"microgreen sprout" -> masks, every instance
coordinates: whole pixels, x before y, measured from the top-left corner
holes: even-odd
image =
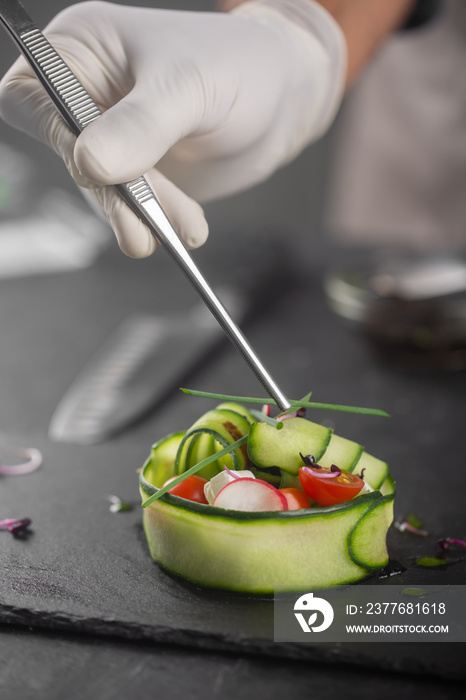
[[[445,552],[452,549],[458,548],[462,548],[466,549],[466,541],[460,539],[454,538],[442,538],[437,543],[437,549],[441,552]]]
[[[394,526],[398,531],[403,532],[410,532],[410,533],[418,536],[425,537],[429,534],[427,530],[422,529],[422,522],[414,516],[407,515],[409,516],[401,516],[394,522]]]
[[[458,552],[458,549],[466,550],[466,541],[456,538],[442,538],[436,542],[437,556],[421,556],[414,561],[415,565],[427,568],[438,567],[444,567],[461,561],[462,557],[452,557],[448,556],[451,550]]]
[[[27,530],[32,521],[28,518],[23,518],[21,519],[5,519],[0,521],[0,529],[6,529],[14,535],[18,535],[22,533]]]
[[[122,501],[118,496],[114,495],[108,495],[107,498],[110,502],[109,510],[113,513],[129,511],[133,509],[133,506],[129,503]]]
[[[223,469],[233,478],[235,479],[239,479],[242,477],[240,477],[231,470],[225,465],[223,465]]]
[[[311,466],[316,468],[320,468],[320,465],[317,465],[316,462],[315,457],[311,454],[307,455],[303,455],[300,451],[299,454],[303,462],[306,466]]]
[[[425,568],[445,567],[450,563],[454,563],[445,559],[437,557],[433,557],[423,556],[425,557],[420,557],[415,560],[415,565]]]

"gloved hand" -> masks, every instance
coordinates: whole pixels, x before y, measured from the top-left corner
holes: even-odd
[[[207,237],[207,225],[201,208],[191,197],[200,201],[231,194],[261,181],[290,160],[328,128],[339,105],[343,90],[346,57],[344,41],[338,25],[319,4],[310,0],[253,0],[226,14],[145,9],[92,1],[71,6],[56,16],[44,32],[104,112],[76,140],[21,57],[0,83],[0,115],[11,124],[47,143],[62,157],[76,182],[90,191],[104,211],[117,236],[122,251],[133,257],[144,257],[156,249],[155,241],[150,233],[108,185],[126,181],[145,173],[175,229],[189,248],[201,245]]]

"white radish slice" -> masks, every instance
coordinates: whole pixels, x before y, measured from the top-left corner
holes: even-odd
[[[263,480],[247,478],[242,478],[230,482],[220,490],[215,499],[213,505],[217,507],[234,510],[254,512],[265,511],[278,511],[287,510],[287,502],[285,496],[276,488]]]
[[[218,493],[229,483],[239,478],[246,478],[255,479],[254,474],[248,470],[235,471],[235,470],[224,470],[211,478],[204,486],[204,493],[207,500],[210,505],[213,505],[215,499]]]

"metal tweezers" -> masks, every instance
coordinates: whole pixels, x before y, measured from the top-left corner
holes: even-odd
[[[270,397],[274,399],[281,410],[286,411],[292,406],[263,365],[224,306],[205,279],[179,238],[145,178],[140,177],[132,181],[114,186],[120,195],[156,238],[180,267],[229,338],[238,349]],[[22,5],[18,0],[0,0],[0,18],[8,31],[56,106],[64,120],[75,135],[79,135],[86,126],[101,115],[101,111],[70,69],[36,26]]]

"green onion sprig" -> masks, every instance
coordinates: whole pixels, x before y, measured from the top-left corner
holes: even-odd
[[[279,430],[283,428],[283,422],[268,416],[260,411],[251,408],[250,412],[253,417],[260,421],[265,422]]]
[[[290,400],[292,411],[302,407],[309,408],[331,410],[350,413],[385,417],[389,417],[388,413],[380,409],[367,408],[361,407],[333,404],[313,402],[300,400]],[[240,403],[268,405],[277,405],[275,400],[270,398],[245,397],[218,393],[208,392],[184,388],[180,388],[184,393],[192,396],[215,399],[223,401],[234,401]]]

